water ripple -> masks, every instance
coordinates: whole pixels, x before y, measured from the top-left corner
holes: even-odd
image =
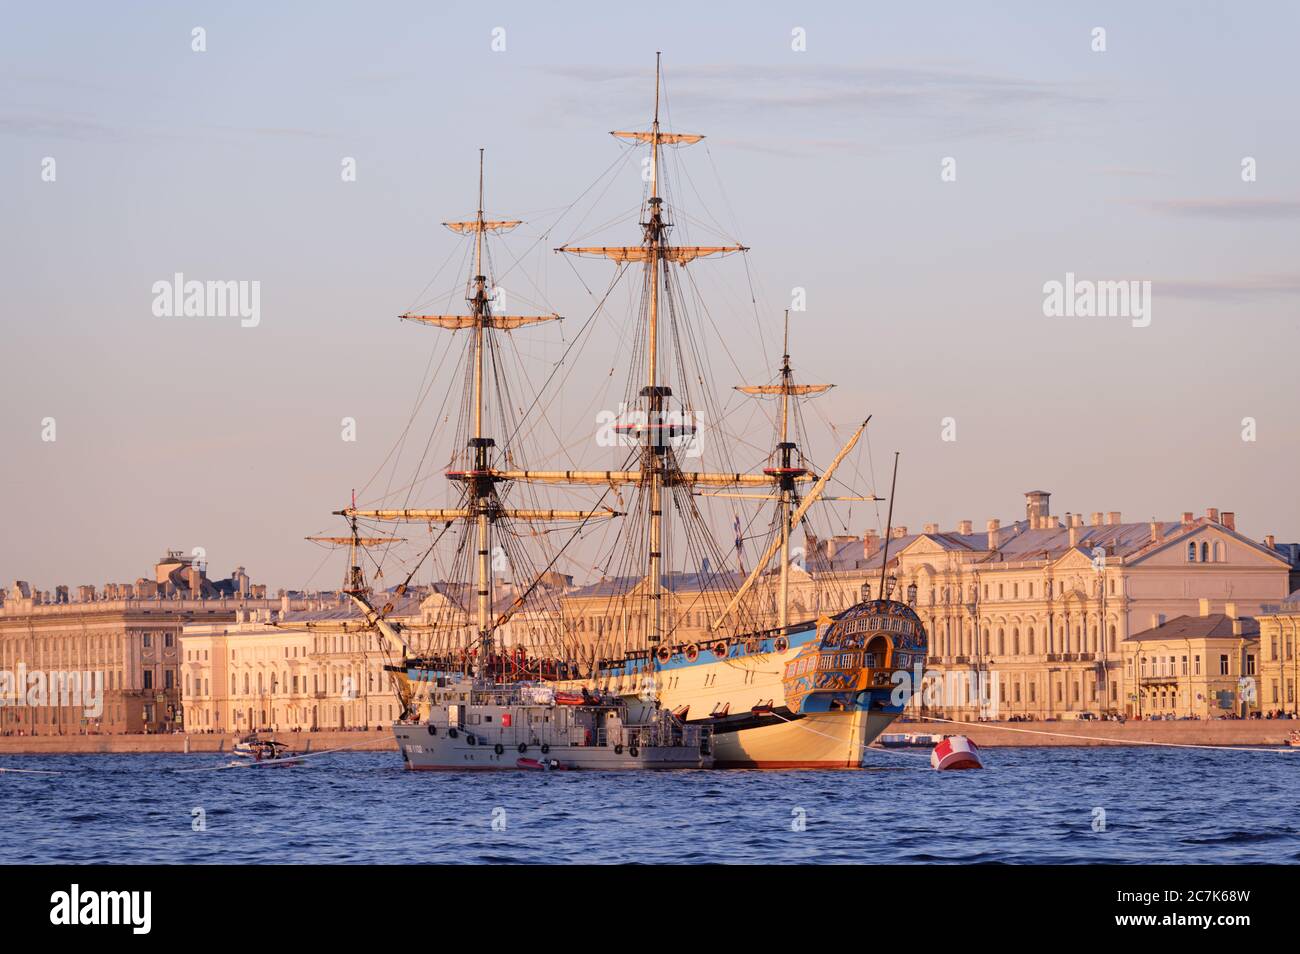
[[[344,754],[283,771],[178,772],[214,763],[202,755],[40,756],[6,759],[4,766],[61,771],[59,776],[0,774],[0,862],[7,863],[762,863],[1236,863],[1300,861],[1300,831],[1291,808],[1300,760],[1261,753],[1092,748],[985,749],[988,766],[984,772],[934,773],[920,760],[900,760],[860,772],[508,773],[406,773],[391,753]]]

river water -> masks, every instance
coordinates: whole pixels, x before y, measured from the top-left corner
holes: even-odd
[[[0,758],[0,767],[60,772],[56,775],[0,773],[0,863],[419,863],[562,862],[883,863],[964,862],[1055,863],[1300,863],[1300,754],[1131,748],[1050,748],[986,749],[984,771],[934,773],[924,750],[870,752],[873,767],[858,771],[453,774],[405,772],[396,753],[325,753],[295,768],[209,770],[224,763],[219,755],[67,755]]]

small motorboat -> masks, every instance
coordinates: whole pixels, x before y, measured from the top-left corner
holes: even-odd
[[[936,737],[929,734],[917,733],[883,733],[878,737],[877,742],[882,748],[929,748],[935,745]]]
[[[1288,737],[1286,741],[1286,744],[1291,747],[1296,747],[1300,748],[1300,730],[1293,730]]]
[[[520,769],[539,771],[559,771],[568,770],[568,766],[563,765],[555,759],[539,760],[531,758],[520,758],[516,760],[516,767]]]
[[[229,764],[233,766],[281,767],[294,766],[303,764],[301,758],[284,743],[273,740],[265,740],[254,737],[248,737],[236,743],[231,752],[237,759]]]
[[[978,769],[983,768],[979,753],[978,746],[969,738],[959,735],[944,737],[931,752],[931,766],[936,770]]]

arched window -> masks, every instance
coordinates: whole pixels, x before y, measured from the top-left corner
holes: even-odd
[[[1018,627],[1014,627],[1012,634],[1012,655],[1020,655],[1021,648],[1020,639],[1020,632]]]
[[[1027,629],[1027,653],[1031,655],[1035,653],[1035,638],[1034,629],[1032,626]]]
[[[1201,562],[1209,562],[1209,542],[1201,542],[1201,550],[1200,554]]]
[[[1005,634],[1003,628],[998,628],[998,655],[1000,656],[1005,655]]]
[[[1188,546],[1187,555],[1188,562],[1196,562],[1196,546],[1195,542],[1189,542]]]
[[[1213,543],[1212,552],[1214,562],[1220,562],[1221,558],[1220,543],[1217,541]]]
[[[889,663],[889,641],[882,635],[877,635],[871,639],[867,645],[864,660],[864,666],[868,668],[885,668]]]

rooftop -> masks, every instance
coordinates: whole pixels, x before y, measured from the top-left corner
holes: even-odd
[[[1159,626],[1128,636],[1125,641],[1145,641],[1208,638],[1220,638],[1229,639],[1259,635],[1259,625],[1254,619],[1242,617],[1237,619],[1242,623],[1243,633],[1235,634],[1233,630],[1234,618],[1225,614],[1219,613],[1200,616],[1179,616]]]

